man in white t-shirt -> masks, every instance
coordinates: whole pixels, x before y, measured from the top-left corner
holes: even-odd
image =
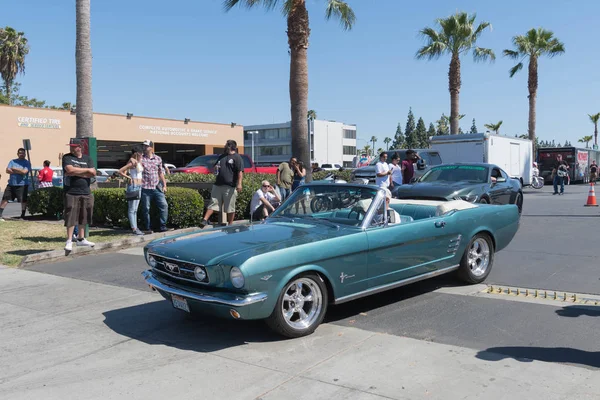
[[[376,184],[378,187],[386,189],[390,186],[391,178],[392,171],[391,171],[387,162],[387,153],[383,152],[379,156],[379,161],[376,165]]]
[[[270,184],[267,180],[262,182],[262,186],[254,193],[251,201],[250,210],[252,216],[252,220],[262,220],[275,210],[276,204],[281,202],[281,199],[279,195]]]

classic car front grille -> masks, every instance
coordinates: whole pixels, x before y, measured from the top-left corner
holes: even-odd
[[[176,260],[152,254],[156,261],[156,265],[153,269],[162,275],[170,277],[180,281],[186,281],[194,283],[200,283],[205,284],[209,283],[209,278],[207,270],[204,266],[178,260]],[[199,281],[195,278],[194,271],[196,267],[201,267],[204,271],[206,275],[205,280]]]

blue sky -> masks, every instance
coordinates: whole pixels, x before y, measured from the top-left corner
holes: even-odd
[[[507,72],[514,62],[501,56],[502,50],[511,46],[511,37],[538,25],[551,30],[565,43],[566,54],[553,59],[541,59],[540,66],[536,132],[541,139],[576,142],[581,136],[593,134],[593,125],[586,114],[600,112],[598,99],[600,59],[595,31],[600,10],[600,2],[589,0],[507,0],[500,2],[431,0],[423,2],[392,0],[348,0],[358,17],[353,31],[343,31],[337,22],[324,20],[324,0],[307,0],[310,15],[311,33],[309,52],[309,108],[316,110],[319,118],[357,124],[359,138],[369,139],[373,134],[381,139],[393,136],[398,122],[404,127],[409,107],[428,124],[438,119],[442,112],[449,114],[449,94],[447,88],[448,57],[432,62],[414,60],[414,53],[422,44],[417,31],[458,10],[477,13],[478,19],[492,22],[493,30],[482,35],[478,45],[494,49],[498,57],[495,63],[474,63],[469,56],[462,60],[461,113],[467,114],[460,126],[467,131],[474,117],[481,132],[485,123],[504,121],[501,132],[510,135],[527,133],[527,69],[510,79]],[[221,0],[92,0],[93,97],[95,111],[181,119],[242,124],[246,125],[288,121],[290,117],[288,84],[289,62],[285,20],[279,11],[269,12],[240,8],[224,13]],[[21,94],[46,100],[49,105],[75,100],[75,1],[20,0],[3,7],[0,23],[25,32],[30,42],[31,51],[27,59],[26,74],[17,79],[22,83]]]

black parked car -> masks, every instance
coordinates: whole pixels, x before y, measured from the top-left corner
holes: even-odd
[[[401,199],[446,200],[452,200],[461,199],[475,203],[500,204],[516,204],[521,213],[523,202],[523,195],[519,180],[510,178],[504,170],[494,164],[476,163],[458,163],[454,164],[444,164],[432,167],[413,184],[399,186],[392,189],[393,197]]]

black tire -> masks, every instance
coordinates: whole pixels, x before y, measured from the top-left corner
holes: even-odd
[[[327,288],[321,277],[314,273],[304,273],[295,277],[285,285],[277,300],[275,307],[271,315],[265,320],[268,326],[274,331],[283,336],[290,338],[296,338],[309,335],[321,324],[327,310],[328,300],[328,295]],[[300,280],[307,284],[314,285],[312,289],[319,288],[312,293],[316,296],[321,295],[320,304],[308,326],[304,328],[292,327],[284,315],[284,309],[286,302],[289,309],[292,306],[293,302],[284,299],[285,294],[291,292],[287,289]],[[292,317],[297,313],[292,313]],[[303,306],[306,305],[303,301]],[[300,320],[300,313],[298,317]]]
[[[514,204],[518,207],[519,213],[519,215],[521,215],[523,206],[523,196],[521,192],[518,192],[515,198],[515,200]]]
[[[487,277],[491,271],[494,259],[494,247],[493,242],[488,234],[483,233],[479,233],[472,238],[466,248],[460,263],[458,274],[459,278],[465,282],[471,284],[477,284],[483,282]],[[475,242],[481,243],[483,240],[487,245],[489,253],[487,266],[481,274],[474,272],[470,262],[470,254]]]
[[[490,204],[489,199],[488,201],[487,197],[482,197],[479,202],[479,203],[484,204]]]

